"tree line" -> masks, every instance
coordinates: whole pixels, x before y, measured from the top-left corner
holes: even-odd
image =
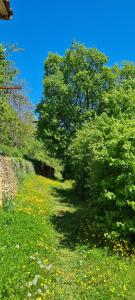
[[[29,99],[26,92],[25,88],[22,83],[22,91],[12,90],[0,90],[0,154],[5,155],[14,156],[20,158],[26,158],[30,160],[37,160],[42,163],[46,163],[49,167],[50,165],[59,171],[61,167],[59,163],[56,159],[50,157],[42,141],[37,133],[37,118],[35,114],[35,109]],[[14,61],[10,59],[9,53],[10,49],[6,49],[4,45],[0,44],[0,86],[13,86],[18,79],[19,70],[15,66]],[[15,48],[12,46],[11,50]]]

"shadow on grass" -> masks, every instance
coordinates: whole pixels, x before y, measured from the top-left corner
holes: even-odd
[[[56,215],[53,215],[51,220],[57,231],[57,232],[61,234],[62,236],[60,243],[61,248],[62,247],[68,247],[72,249],[79,245],[83,246],[84,245],[91,247],[95,246],[94,245],[98,246],[102,246],[101,239],[101,235],[98,231],[97,227],[89,211],[87,203],[82,200],[84,199],[79,199],[74,189],[70,189],[62,190],[64,189],[54,188],[56,189],[52,192],[61,204],[65,204],[63,205],[71,208],[68,210],[61,209]]]

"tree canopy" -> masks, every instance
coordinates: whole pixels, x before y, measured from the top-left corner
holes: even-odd
[[[94,48],[87,48],[83,45],[74,41],[70,49],[66,51],[63,57],[57,54],[51,53],[48,56],[45,62],[44,87],[43,97],[37,108],[37,111],[39,115],[38,128],[39,135],[43,141],[51,155],[65,160],[68,147],[73,137],[75,136],[76,130],[80,128],[85,121],[90,119],[105,112],[109,115],[117,115],[127,110],[128,106],[129,115],[134,108],[133,94],[134,84],[135,66],[131,63],[124,63],[120,68],[117,64],[112,67],[108,66],[108,58],[101,52]]]

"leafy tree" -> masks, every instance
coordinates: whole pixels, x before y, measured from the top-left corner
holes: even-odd
[[[58,160],[49,157],[49,156],[42,141],[37,138],[37,121],[34,114],[33,106],[29,101],[27,96],[25,90],[23,89],[20,94],[18,91],[7,90],[0,90],[0,154],[17,157],[17,162],[22,161],[22,158],[30,159],[40,164],[42,170],[46,165],[53,168],[55,177],[62,179],[61,175],[62,167]],[[18,71],[14,65],[13,61],[9,61],[6,50],[4,46],[0,45],[0,85],[14,85]],[[16,161],[16,158],[13,160]]]
[[[86,119],[91,117],[91,109],[95,115],[95,113],[101,113],[103,109],[103,97],[104,93],[113,90],[118,71],[118,67],[111,68],[106,66],[108,59],[105,55],[94,48],[90,49],[78,43],[73,43],[70,49],[66,51],[65,55],[62,57],[56,54],[50,53],[45,63],[44,93],[42,101],[37,107],[37,111],[39,114],[38,131],[48,150],[52,155],[60,158],[65,159],[66,150],[71,140],[74,136],[76,131]]]
[[[26,96],[21,93],[11,91],[1,90],[0,93],[0,147],[1,153],[5,152],[8,148],[17,149],[23,154],[27,152],[30,144],[32,144],[36,134],[36,127],[34,123],[35,118],[33,113],[33,109],[31,104],[28,100]],[[13,63],[7,59],[7,54],[6,50],[3,45],[0,45],[0,85],[13,85],[18,72]]]
[[[5,49],[4,45],[0,44],[0,85],[3,85],[10,84],[13,80],[17,74],[18,73],[17,69],[13,66],[13,62],[6,59],[7,55],[6,57],[7,52],[6,47]]]
[[[134,118],[135,104],[135,66],[134,64],[125,62],[122,67],[117,74],[117,77],[116,82],[112,90],[109,91],[104,93],[103,97],[102,108],[102,112],[106,112],[109,116],[113,116],[117,118],[118,118],[122,115],[127,118],[132,117]]]

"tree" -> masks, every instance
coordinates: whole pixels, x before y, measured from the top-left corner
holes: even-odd
[[[18,150],[23,154],[27,153],[30,146],[35,138],[36,132],[36,127],[34,122],[35,120],[32,104],[28,100],[24,93],[20,93],[13,91],[8,91],[0,91],[0,147],[1,153],[5,152],[8,149],[12,149],[12,151]],[[18,71],[14,65],[13,61],[9,61],[7,58],[7,52],[4,46],[0,44],[0,85],[13,85],[16,77],[18,73]]]
[[[69,144],[74,136],[76,131],[86,119],[91,118],[91,115],[97,113],[101,113],[103,109],[103,96],[105,92],[111,91],[116,83],[116,79],[118,71],[118,67],[111,68],[106,65],[108,58],[102,53],[95,48],[90,49],[78,43],[74,42],[69,50],[68,49],[63,57],[56,54],[50,53],[45,63],[44,91],[43,98],[37,108],[37,111],[39,115],[38,132],[51,155],[65,160],[67,148]]]

